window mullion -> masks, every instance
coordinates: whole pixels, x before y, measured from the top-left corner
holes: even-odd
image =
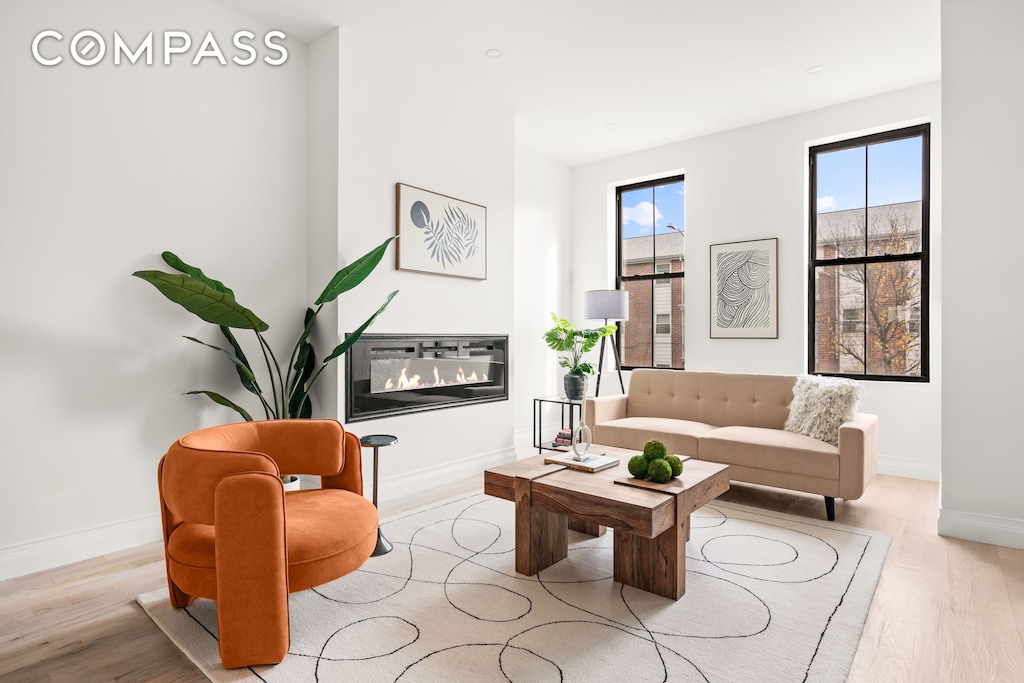
[[[840,265],[847,264],[851,265],[910,261],[922,261],[924,257],[924,252],[914,252],[903,254],[885,254],[873,256],[826,259],[813,259],[813,265],[820,266]]]
[[[868,374],[869,362],[868,329],[869,322],[868,315],[868,288],[869,284],[868,279],[868,262],[860,266],[863,270],[864,291],[863,296],[863,318],[864,320],[862,328],[863,346],[863,374]]]
[[[869,188],[868,165],[869,162],[868,153],[869,146],[865,144],[864,149],[864,243],[864,248],[863,253],[866,258],[869,254],[869,249],[870,241],[869,236],[870,232],[869,217]]]
[[[651,226],[652,254],[651,267],[652,273],[656,275],[657,251],[657,236],[655,194],[655,186],[650,187],[651,197]],[[651,279],[649,284],[650,288],[651,323],[650,334],[650,352],[651,366],[655,366],[655,322],[656,318],[654,297],[655,291],[655,280]]]

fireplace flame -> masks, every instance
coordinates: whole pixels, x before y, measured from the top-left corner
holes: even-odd
[[[407,377],[406,369],[403,368],[398,383],[398,388],[402,390],[416,388],[420,386],[420,375],[413,375],[411,378]]]
[[[415,374],[409,377],[406,369],[402,368],[400,375],[397,379],[391,378],[387,379],[384,386],[384,391],[406,390],[452,384],[469,384],[489,381],[488,374],[482,373],[482,380],[474,370],[467,376],[461,366],[459,367],[454,380],[447,381],[440,376],[439,368],[435,365],[433,369],[433,382],[423,382],[421,375]]]
[[[414,375],[408,378],[406,369],[403,368],[396,384],[391,378],[388,378],[385,384],[385,390],[401,390],[414,389],[421,386],[421,375]],[[435,366],[435,378],[437,374],[437,370]]]
[[[459,368],[456,374],[456,383],[476,383],[481,381],[487,382],[489,377],[485,374],[483,374],[482,381],[477,375],[474,370],[470,375],[466,376],[462,367]]]

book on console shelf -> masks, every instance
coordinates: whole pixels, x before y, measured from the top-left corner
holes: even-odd
[[[603,453],[598,453],[590,452],[584,455],[582,460],[576,460],[574,454],[570,451],[562,455],[554,455],[545,457],[544,464],[559,464],[573,469],[592,473],[617,466],[619,463],[619,458],[604,455]]]

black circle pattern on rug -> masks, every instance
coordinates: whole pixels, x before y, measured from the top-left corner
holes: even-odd
[[[290,596],[291,648],[282,665],[249,669],[255,680],[278,681],[605,681],[709,681],[727,683],[785,681],[843,681],[849,670],[888,542],[882,535],[830,523],[715,502],[694,513],[687,548],[686,594],[677,602],[612,581],[612,533],[595,538],[569,531],[569,557],[531,577],[515,573],[514,504],[477,493],[382,523],[382,530],[395,548],[390,554],[370,558],[360,570],[329,584]],[[216,617],[212,602],[199,600],[187,611],[215,639]],[[871,567],[862,562],[874,543]]]

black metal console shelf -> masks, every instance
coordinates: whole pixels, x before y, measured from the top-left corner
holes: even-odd
[[[533,445],[538,451],[564,449],[564,447],[554,443],[553,439],[543,440],[543,413],[545,404],[556,404],[560,406],[561,428],[567,428],[572,431],[582,415],[582,401],[568,399],[565,395],[534,398],[533,433]]]

